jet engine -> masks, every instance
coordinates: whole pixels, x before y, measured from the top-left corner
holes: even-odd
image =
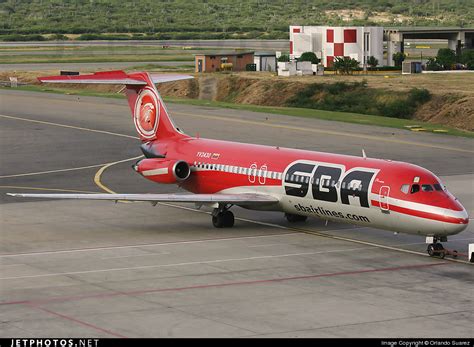
[[[182,160],[176,160],[152,158],[145,159],[142,159],[132,166],[134,170],[146,178],[155,182],[169,184],[182,182],[190,176],[191,170],[188,163]]]

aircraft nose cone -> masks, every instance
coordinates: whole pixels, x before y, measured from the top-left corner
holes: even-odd
[[[462,205],[458,203],[459,206],[461,206],[462,210],[458,210],[454,211],[450,209],[445,209],[445,216],[449,216],[452,222],[450,223],[446,223],[445,227],[445,231],[449,234],[456,234],[461,232],[466,229],[469,223],[469,217],[467,212]]]

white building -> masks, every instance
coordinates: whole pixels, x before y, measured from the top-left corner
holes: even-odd
[[[274,52],[255,52],[254,55],[254,62],[256,65],[256,71],[264,71],[273,72],[277,71],[277,60],[276,53]]]
[[[335,57],[349,57],[358,60],[362,67],[370,56],[374,56],[378,61],[381,66],[383,63],[383,27],[340,27],[318,26],[290,26],[290,58],[297,58],[303,53],[308,51],[313,52],[322,60],[322,64],[326,67],[332,66]]]

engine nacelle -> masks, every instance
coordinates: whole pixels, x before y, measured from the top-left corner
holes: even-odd
[[[191,170],[188,163],[182,160],[175,160],[151,158],[139,160],[132,168],[146,178],[156,182],[169,184],[182,182],[190,176]]]

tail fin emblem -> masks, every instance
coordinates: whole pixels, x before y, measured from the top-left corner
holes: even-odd
[[[160,111],[158,98],[152,88],[144,87],[140,92],[136,101],[134,112],[134,121],[136,129],[143,138],[150,139],[154,138],[157,132],[160,115]]]

